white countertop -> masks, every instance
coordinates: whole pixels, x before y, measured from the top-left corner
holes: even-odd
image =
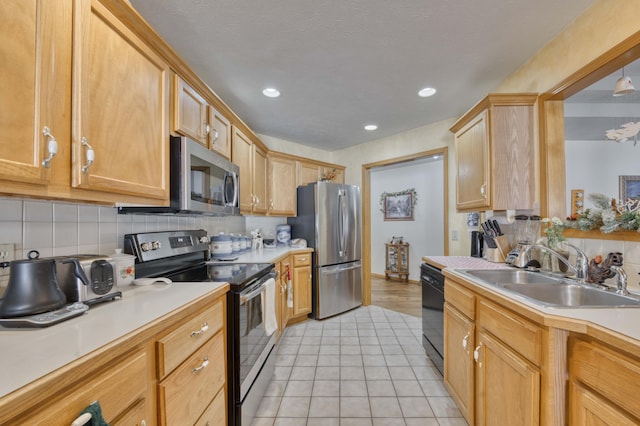
[[[176,283],[168,285],[158,284],[142,287],[135,286],[119,288],[124,293],[121,299],[92,306],[85,314],[49,327],[38,329],[0,328],[0,397],[5,395],[147,324],[221,287],[227,283],[202,282],[204,283]]]
[[[640,348],[640,308],[569,308],[547,307],[516,294],[465,275],[463,269],[474,269],[472,268],[448,268],[447,270],[452,274],[471,281],[480,287],[489,291],[510,299],[528,307],[536,310],[546,315],[587,322],[591,324],[619,334],[628,338],[635,339]]]

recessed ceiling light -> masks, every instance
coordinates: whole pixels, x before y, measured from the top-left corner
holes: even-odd
[[[280,96],[280,92],[277,89],[273,88],[265,88],[263,91],[264,96],[272,98],[276,98]]]
[[[373,124],[369,124],[364,126],[364,129],[368,131],[373,131],[377,129],[378,127],[377,125]]]
[[[418,95],[421,97],[429,97],[435,94],[436,93],[436,89],[429,87],[428,87],[421,89],[418,93]]]

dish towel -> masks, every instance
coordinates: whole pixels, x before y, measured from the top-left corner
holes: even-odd
[[[99,401],[94,401],[82,411],[81,415],[72,422],[72,426],[80,426],[84,425],[93,426],[109,426],[107,422],[103,419],[101,407]]]
[[[265,290],[262,295],[262,304],[263,308],[262,310],[264,330],[268,336],[272,335],[277,329],[277,322],[275,304],[275,281],[272,277],[264,284]]]

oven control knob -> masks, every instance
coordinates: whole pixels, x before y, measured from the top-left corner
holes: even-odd
[[[161,248],[161,242],[159,241],[154,241],[150,244],[152,244],[152,250],[159,250],[157,249]]]
[[[199,242],[202,244],[210,243],[209,242],[209,238],[207,236],[203,236],[199,238]]]
[[[145,242],[140,245],[142,251],[145,252],[152,250],[152,243],[150,242]]]

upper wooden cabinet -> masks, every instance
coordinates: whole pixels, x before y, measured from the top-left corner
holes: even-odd
[[[296,195],[296,161],[292,159],[272,153],[268,153],[268,171],[269,185],[268,190],[269,197],[268,215],[295,216],[297,212]]]
[[[3,26],[4,42],[0,48],[3,56],[11,59],[2,62],[2,89],[0,122],[5,128],[4,136],[0,141],[0,192],[18,195],[105,203],[130,202],[161,205],[169,202],[168,160],[168,65],[139,38],[130,31],[100,2],[64,0],[52,2],[11,0],[1,3],[0,14],[10,24]]]
[[[336,165],[330,165],[317,163],[310,161],[298,160],[297,177],[297,186],[303,186],[313,182],[321,181],[328,173],[332,173],[335,175],[331,182],[338,183],[344,183],[344,167]]]
[[[140,196],[168,201],[169,191],[168,173],[169,159],[168,105],[169,95],[169,66],[148,46],[104,7],[99,1],[76,0],[74,6],[74,37],[72,171],[73,187]]]
[[[234,126],[232,133],[232,160],[240,169],[240,207],[241,213],[250,213],[265,214],[267,211],[267,157],[266,152],[260,147],[254,144],[244,133]]]
[[[64,156],[68,157],[68,144],[71,124],[65,113],[70,110],[71,36],[71,1],[35,1],[7,0],[0,3],[0,15],[5,23],[0,30],[0,56],[4,59],[0,66],[2,77],[0,81],[0,125],[3,130],[0,140],[0,179],[39,184],[48,184],[52,178],[51,168],[69,168],[69,160],[64,161]],[[44,162],[51,154],[55,154],[50,161]]]
[[[229,120],[207,103],[206,99],[190,86],[181,78],[177,75],[173,75],[172,82],[172,131],[197,141],[203,145],[229,159],[231,158],[231,125]]]
[[[177,133],[190,138],[200,143],[205,146],[208,146],[206,129],[207,123],[207,103],[205,99],[177,75],[173,75],[172,80],[172,130]]]
[[[477,104],[454,124],[450,129],[455,135],[455,143],[457,166],[457,207],[458,211],[486,210],[533,209],[535,191],[534,160],[533,107],[537,98],[537,94],[491,94]]]

